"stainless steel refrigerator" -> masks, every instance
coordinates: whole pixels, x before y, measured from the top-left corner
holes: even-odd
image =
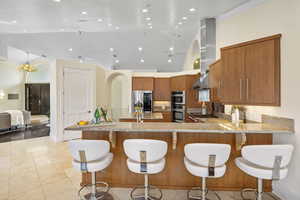
[[[140,104],[141,104],[143,108],[143,112],[152,112],[152,91],[138,90],[136,90],[132,92],[132,111],[135,112],[135,105]]]

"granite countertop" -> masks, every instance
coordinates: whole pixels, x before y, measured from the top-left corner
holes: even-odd
[[[127,122],[113,122],[115,123],[100,125],[102,124],[97,125],[77,126],[79,125],[70,126],[64,130],[71,130],[94,131],[105,131],[128,132],[156,132],[160,133],[164,132],[169,133],[167,132],[200,133],[257,133],[270,134],[274,133],[287,134],[292,134],[293,132],[289,129],[285,127],[277,126],[269,124],[261,123],[248,123],[244,124],[236,125],[232,123],[166,123],[168,122],[160,123],[161,122],[153,123],[149,122],[140,124]]]
[[[142,118],[142,119],[147,120],[162,120],[163,118],[163,114],[161,113],[143,113]],[[120,119],[136,119],[135,113],[130,113],[126,114],[122,114],[119,118]]]

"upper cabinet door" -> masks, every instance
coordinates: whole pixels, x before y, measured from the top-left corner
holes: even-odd
[[[182,76],[176,76],[171,78],[171,90],[174,91],[185,91],[186,89],[186,76],[184,75],[180,75]]]
[[[245,52],[245,48],[241,47],[239,48],[234,48],[226,49],[222,50],[221,55],[222,53],[222,66],[223,72],[222,70],[221,89],[222,90],[221,97],[222,103],[232,104],[236,104],[242,102],[244,99],[244,92],[243,94],[244,86],[243,80],[244,78],[244,72]]]
[[[209,74],[209,86],[211,90],[211,101],[214,102],[220,102],[221,98],[221,85],[222,69],[221,60],[219,60],[214,63],[210,65]]]
[[[171,93],[170,82],[170,78],[155,78],[154,81],[154,100],[161,101],[170,101],[171,99]]]
[[[245,50],[245,90],[246,100],[247,104],[256,105],[280,105],[280,94],[279,96],[280,88],[280,77],[279,73],[280,67],[279,60],[280,62],[279,42],[279,38],[274,40],[269,40],[246,46]]]
[[[132,90],[146,90],[153,91],[154,89],[154,78],[152,77],[132,77]]]

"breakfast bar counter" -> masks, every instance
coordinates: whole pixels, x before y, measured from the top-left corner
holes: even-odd
[[[272,134],[290,134],[294,133],[287,128],[269,124],[259,123],[250,123],[237,125],[230,123],[155,123],[148,122],[139,124],[127,122],[116,122],[104,124],[80,126],[76,125],[66,128],[66,130],[82,130],[82,139],[103,140],[111,141],[111,151],[114,155],[112,163],[103,173],[97,173],[97,180],[106,181],[113,187],[133,187],[139,184],[143,184],[143,176],[135,174],[129,171],[126,164],[126,157],[123,147],[123,142],[127,139],[153,139],[166,141],[168,144],[168,152],[166,156],[166,166],[162,173],[149,177],[150,183],[161,188],[174,189],[188,189],[199,185],[200,180],[188,173],[183,163],[184,153],[184,145],[191,143],[222,143],[232,145],[231,154],[227,164],[226,174],[221,178],[207,180],[207,184],[210,189],[219,190],[239,190],[243,188],[255,188],[257,183],[256,179],[247,175],[237,168],[234,162],[235,158],[240,156],[240,147],[243,145],[255,145],[272,144]],[[82,180],[82,184],[90,183],[91,177],[90,173],[83,173]],[[271,181],[264,181],[264,187],[265,191],[272,191]]]

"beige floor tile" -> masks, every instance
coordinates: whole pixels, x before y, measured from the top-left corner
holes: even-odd
[[[25,192],[14,196],[10,196],[9,199],[10,200],[45,200],[45,197],[42,189],[40,188],[35,189],[26,191]]]
[[[67,143],[55,143],[48,137],[39,138],[6,143],[0,143],[0,200],[71,200],[77,200],[77,192],[80,187],[81,177],[81,173],[72,168],[72,158],[69,152]],[[163,190],[163,200],[185,200],[187,196],[185,190]],[[109,191],[113,196],[115,200],[129,200],[131,188],[113,188]],[[223,200],[241,200],[240,193],[238,192],[218,191],[218,192]],[[215,199],[210,193],[209,197],[213,200]],[[266,200],[271,199],[266,196]]]
[[[0,191],[0,198],[1,200],[4,199],[8,199],[9,195],[9,188],[8,184],[1,184]]]

